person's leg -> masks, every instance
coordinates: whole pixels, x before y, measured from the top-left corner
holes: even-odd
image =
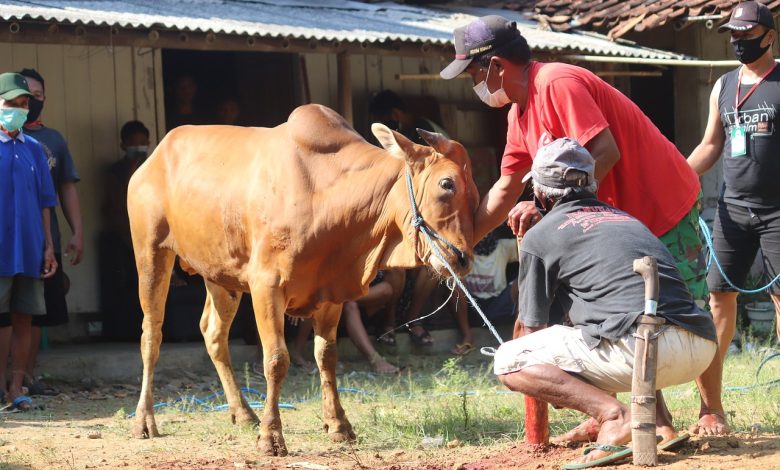
[[[420,318],[423,314],[423,310],[438,284],[438,280],[429,272],[427,268],[423,267],[415,270],[416,271],[413,290],[407,317],[410,321]],[[414,323],[408,328],[416,344],[425,346],[433,344],[433,339],[420,321],[419,323]]]
[[[37,389],[35,393],[43,393],[46,389],[46,385],[41,382],[35,382],[34,371],[40,347],[42,332],[41,328],[68,324],[68,314],[66,298],[67,290],[65,273],[62,268],[63,264],[61,254],[55,254],[56,259],[59,267],[53,276],[44,280],[44,298],[46,311],[45,315],[33,316],[32,321],[30,349],[26,371],[26,386]]]
[[[396,344],[394,329],[395,331],[397,320],[397,312],[405,283],[406,273],[404,269],[393,269],[385,272],[385,281],[390,285],[392,292],[387,302],[385,310],[384,324],[380,338],[384,338],[380,341],[391,346]]]
[[[31,324],[30,345],[30,349],[28,355],[27,365],[25,369],[25,385],[29,387],[31,385],[35,382],[34,375],[34,370],[40,348],[41,336],[42,334],[41,327]]]
[[[308,372],[316,371],[316,365],[311,361],[305,359],[305,349],[312,331],[313,329],[313,322],[312,318],[305,318],[307,319],[302,319],[298,322],[296,334],[293,345],[293,348],[289,350],[291,363],[302,368]]]
[[[362,321],[360,310],[356,302],[350,301],[343,305],[342,317],[351,340],[368,361],[374,370],[379,373],[394,373],[398,372],[398,368],[387,362],[375,349],[366,331]]]
[[[776,333],[777,341],[780,342],[780,295],[776,294],[771,294],[771,298],[774,304],[776,312]]]
[[[737,293],[726,280],[714,260],[707,277],[707,282],[710,292],[709,304],[717,334],[718,348],[715,359],[696,381],[701,395],[701,403],[698,423],[689,429],[693,434],[715,435],[728,433],[729,429],[721,400],[723,363],[736,329],[737,301]],[[749,209],[720,203],[715,219],[712,236],[715,254],[723,271],[730,281],[739,287],[743,287],[759,246],[759,239],[751,228],[752,218]]]
[[[466,354],[473,349],[474,341],[472,330],[469,323],[469,309],[468,302],[465,295],[461,294],[456,296],[453,300],[456,304],[453,314],[456,323],[462,337],[462,341],[451,349],[451,353],[458,355]]]
[[[23,383],[30,347],[31,325],[31,315],[15,311],[11,313],[12,330],[11,351],[11,378],[8,390],[8,401],[11,402],[18,397],[23,395],[22,390]],[[21,404],[19,409],[28,409],[30,404]]]
[[[774,209],[768,209],[764,210],[756,210],[757,218],[761,221],[757,228],[760,238],[760,244],[763,257],[763,262],[765,273],[764,282],[768,282],[774,279],[780,272],[780,210]],[[778,341],[780,341],[780,281],[772,284],[769,289],[772,301],[775,307],[777,321],[776,322],[776,333]]]
[[[597,443],[622,446],[631,440],[631,423],[629,409],[614,397],[600,389],[583,381],[553,365],[533,365],[519,371],[499,376],[498,379],[512,391],[519,392],[559,407],[575,409],[593,417],[600,426],[597,437]],[[599,450],[595,450],[580,459],[581,462],[587,462],[601,458],[610,453]]]
[[[8,326],[0,326],[0,396],[0,404],[7,395],[7,381],[8,377],[7,372],[7,367],[10,353],[12,329],[10,325],[10,314],[3,314],[2,317],[7,317]]]

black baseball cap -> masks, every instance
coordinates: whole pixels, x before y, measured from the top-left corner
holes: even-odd
[[[775,26],[772,13],[766,5],[754,1],[740,2],[733,8],[729,21],[718,28],[718,32],[723,32],[727,30],[740,31],[745,31],[753,28],[758,25],[762,25],[770,29],[775,29]]]
[[[455,59],[439,73],[443,79],[453,79],[462,73],[468,66],[474,58],[499,48],[518,39],[524,39],[518,30],[516,23],[498,15],[482,16],[467,25],[454,29]]]

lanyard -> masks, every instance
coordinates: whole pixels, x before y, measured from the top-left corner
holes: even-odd
[[[757,88],[764,80],[775,68],[777,66],[777,62],[772,67],[765,72],[756,83],[752,86],[744,97],[740,101],[739,94],[741,84],[741,80],[743,68],[740,69],[738,76],[738,81],[736,89],[736,112],[738,113],[740,108],[749,97]]]

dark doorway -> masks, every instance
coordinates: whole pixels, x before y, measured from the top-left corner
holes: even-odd
[[[631,98],[671,142],[675,141],[674,87],[674,76],[672,68],[661,71],[661,77],[632,77],[630,82]],[[649,67],[634,66],[631,71],[659,72],[657,68]]]
[[[300,102],[300,92],[298,66],[298,55],[286,53],[192,51],[188,50],[163,50],[162,60],[165,95],[166,126],[169,130],[181,124],[229,124],[251,126],[273,127],[285,121],[290,113]]]

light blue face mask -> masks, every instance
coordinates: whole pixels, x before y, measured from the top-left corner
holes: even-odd
[[[28,110],[23,108],[16,108],[2,107],[0,110],[0,125],[6,130],[10,132],[15,132],[22,128],[26,121],[28,113]]]

